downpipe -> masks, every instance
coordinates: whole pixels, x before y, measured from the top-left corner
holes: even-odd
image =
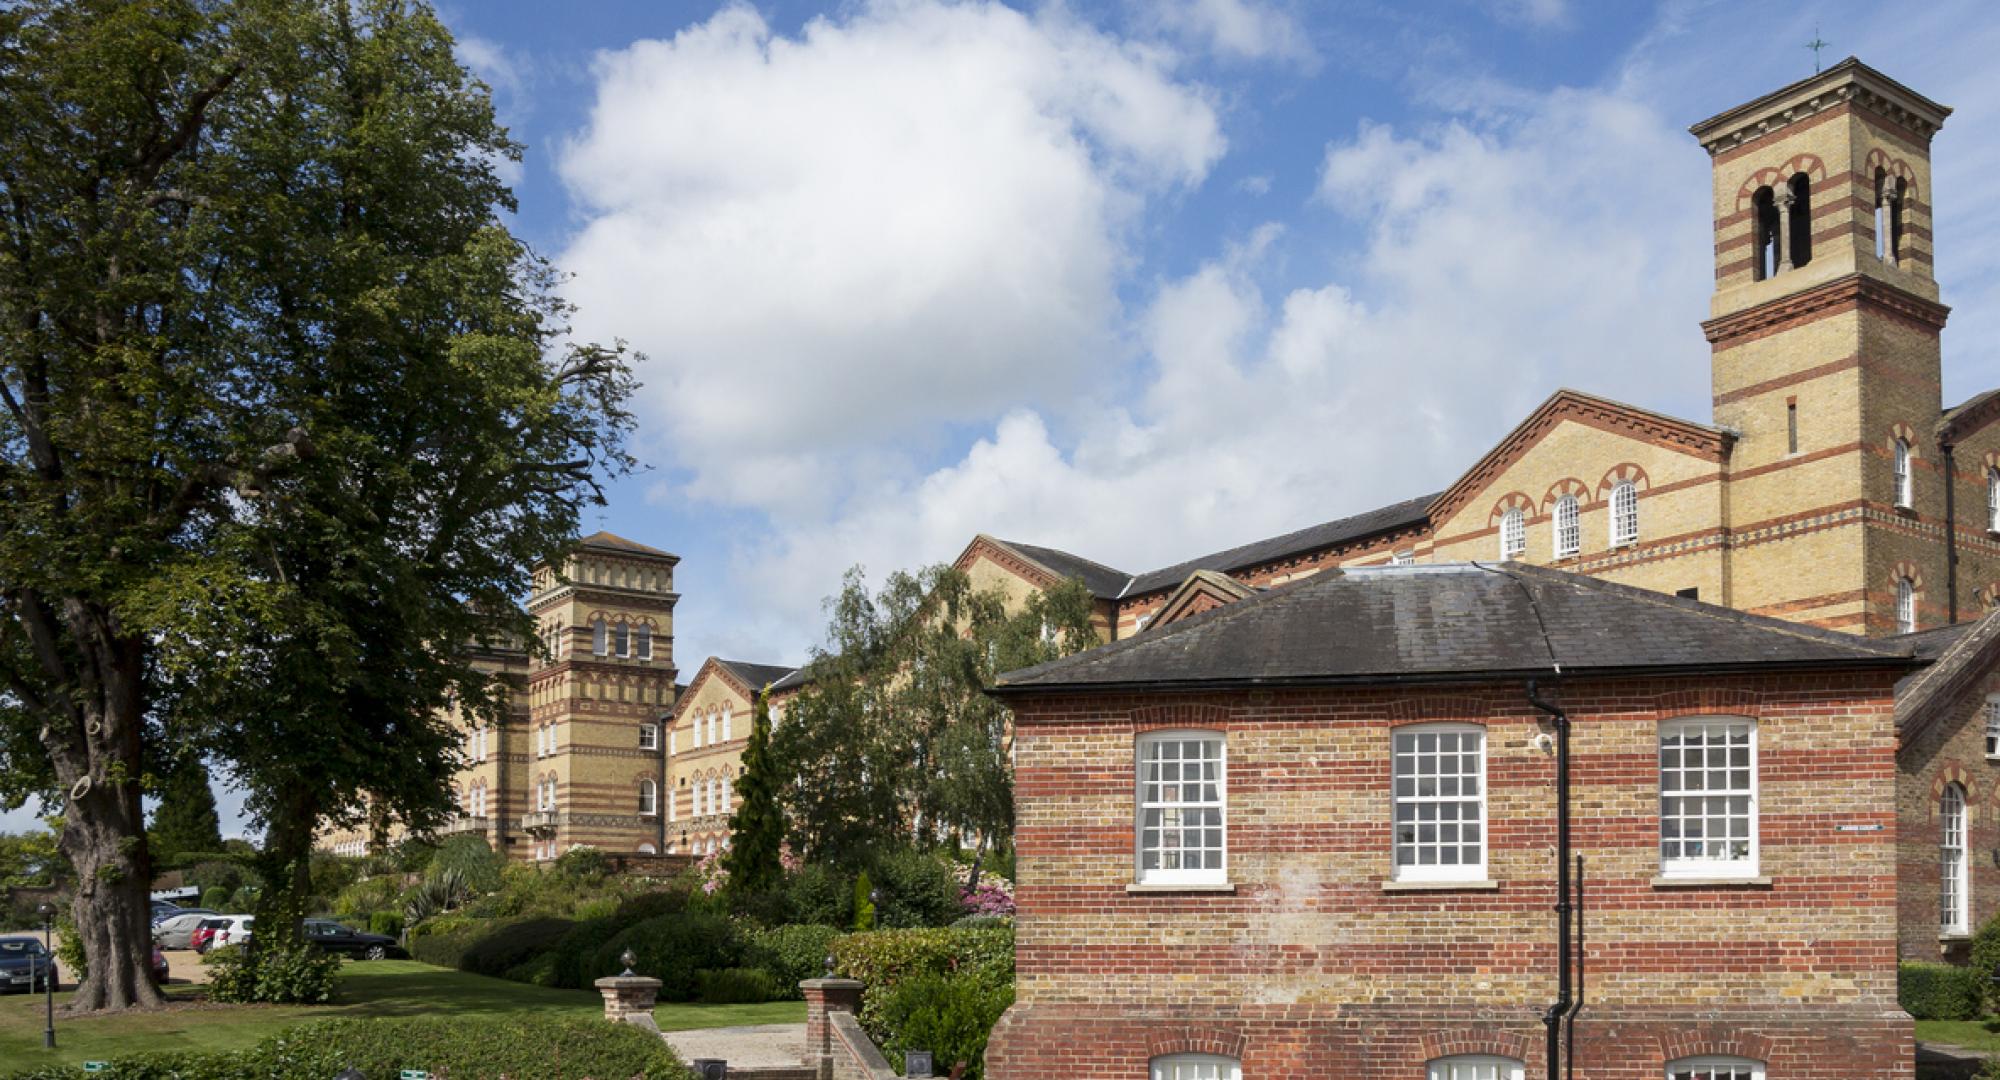
[[[1551,1080],[1561,1075],[1564,1021],[1570,1016],[1574,1003],[1571,978],[1572,960],[1571,946],[1572,916],[1570,781],[1570,720],[1562,709],[1539,696],[1537,682],[1529,679],[1526,686],[1527,700],[1535,709],[1549,717],[1555,733],[1556,750],[1557,898],[1554,908],[1558,923],[1558,989],[1556,999],[1546,1009],[1543,1016],[1546,1034],[1547,1077]]]

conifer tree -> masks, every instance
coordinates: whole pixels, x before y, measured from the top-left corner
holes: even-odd
[[[180,855],[191,852],[212,853],[222,849],[217,807],[205,768],[199,759],[177,761],[166,771],[160,791],[160,802],[154,813],[148,837],[155,859],[170,862]]]
[[[770,717],[768,686],[758,694],[753,710],[752,726],[743,757],[744,771],[737,785],[741,800],[731,820],[732,839],[723,861],[731,888],[744,897],[768,891],[779,885],[781,875],[780,852],[785,826],[778,800],[778,787],[770,745]]]

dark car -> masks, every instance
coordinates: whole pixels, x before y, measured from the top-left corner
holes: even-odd
[[[156,942],[151,945],[150,964],[154,980],[157,984],[164,985],[169,981],[170,969],[169,963],[161,946]]]
[[[60,973],[53,958],[40,939],[28,936],[0,936],[0,988],[33,992],[44,988],[44,984],[53,981],[54,987],[60,988]]]
[[[388,936],[356,931],[342,924],[330,920],[310,919],[303,922],[306,940],[324,950],[358,958],[374,960],[407,955],[394,939]]]

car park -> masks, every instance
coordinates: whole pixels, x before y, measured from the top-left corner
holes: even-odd
[[[254,930],[254,916],[244,915],[221,915],[208,917],[202,921],[192,937],[192,946],[198,952],[205,953],[215,948],[228,945],[244,945],[250,941]]]
[[[0,987],[8,990],[39,991],[48,983],[60,988],[60,973],[55,961],[40,939],[25,935],[0,936]]]
[[[153,929],[154,938],[166,949],[189,949],[194,947],[192,939],[196,931],[205,920],[216,917],[218,913],[204,909],[195,909],[172,916],[156,924]]]
[[[357,931],[332,920],[309,919],[304,922],[305,940],[326,951],[364,959],[374,960],[407,955],[393,937]]]

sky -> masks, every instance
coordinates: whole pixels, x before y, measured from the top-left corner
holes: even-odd
[[[508,224],[564,273],[578,339],[627,342],[642,355],[634,450],[641,464],[584,523],[678,553],[674,657],[685,678],[707,657],[800,664],[821,636],[824,600],[856,564],[871,576],[953,560],[976,533],[1050,545],[1134,572],[1442,488],[1558,386],[1575,388],[1698,420],[1708,419],[1709,161],[1686,127],[1813,72],[1817,37],[1825,64],[1852,54],[1956,110],[1934,143],[1937,274],[1953,315],[1943,338],[1947,403],[2000,383],[2000,205],[1979,200],[2000,164],[2000,16],[1984,3],[1174,0],[765,2],[438,0],[463,62],[486,82],[524,157],[504,167],[520,201]]]

